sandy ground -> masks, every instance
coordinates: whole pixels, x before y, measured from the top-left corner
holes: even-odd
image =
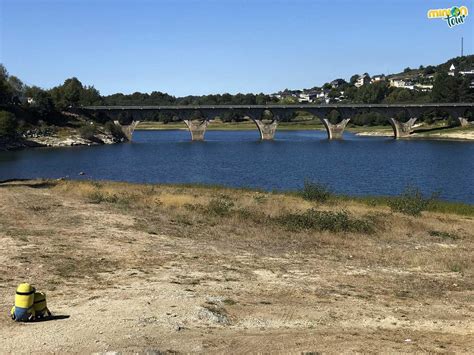
[[[204,206],[217,195],[231,196],[236,206],[245,206],[247,211],[264,210],[269,218],[285,209],[297,210],[309,208],[308,202],[295,197],[225,190],[115,184],[106,188],[97,183],[62,183],[52,185],[37,183],[0,184],[0,352],[100,352],[111,351],[134,352],[330,352],[446,352],[469,353],[474,347],[472,256],[474,221],[472,217],[424,213],[423,217],[406,217],[382,208],[375,210],[351,202],[316,208],[345,209],[354,215],[379,214],[376,234],[338,233],[309,231],[293,232],[266,222],[235,215],[221,216],[208,215]],[[16,285],[26,280],[48,294],[49,307],[58,319],[21,325],[8,319]],[[98,203],[97,193],[107,188],[119,197]],[[445,231],[453,238],[441,238],[428,234],[430,230]]]
[[[468,127],[455,129],[449,128],[443,131],[444,130],[437,131],[416,133],[416,128],[422,127],[424,125],[420,124],[415,126],[415,132],[410,136],[413,138],[437,139],[458,140],[474,140],[474,130],[472,125]],[[378,136],[393,137],[394,134],[392,129],[389,128],[385,129],[375,129],[368,131],[357,132],[356,135],[361,136]]]
[[[431,132],[430,137],[455,139],[468,140],[474,140],[474,130],[470,130],[472,131],[468,131],[462,132],[463,131],[455,132],[436,133],[432,133]]]

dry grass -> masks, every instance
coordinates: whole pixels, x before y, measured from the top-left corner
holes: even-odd
[[[308,202],[298,196],[221,188],[140,185],[124,183],[97,182],[81,182],[63,181],[52,189],[60,194],[71,195],[84,201],[95,203],[94,196],[98,194],[104,197],[100,202],[106,204],[108,208],[117,209],[133,215],[137,222],[136,227],[157,233],[165,231],[176,236],[192,238],[203,234],[214,235],[220,239],[236,235],[246,240],[258,240],[265,243],[270,241],[261,241],[263,234],[268,234],[292,244],[296,238],[302,243],[308,242],[312,243],[323,242],[335,249],[354,247],[353,256],[360,256],[367,263],[398,267],[403,265],[416,267],[429,266],[432,270],[447,271],[452,264],[468,265],[471,257],[464,248],[445,248],[444,244],[451,246],[472,240],[472,219],[454,215],[424,212],[423,217],[411,217],[392,212],[385,206],[372,207],[355,201],[342,201],[334,200],[324,204]],[[278,218],[293,214],[300,215],[311,209],[337,213],[344,210],[354,218],[363,218],[373,224],[375,233],[329,233],[290,229],[277,222]],[[387,244],[382,258],[379,252],[371,252],[371,248],[382,243]],[[221,213],[214,211],[216,201],[228,206],[226,211]],[[433,247],[446,249],[441,253],[433,255]],[[456,239],[442,238],[438,235],[457,235]]]
[[[52,304],[64,304],[66,310],[74,315],[67,325],[86,329],[81,333],[46,324],[40,326],[44,336],[55,340],[44,345],[28,340],[34,351],[101,350],[144,350],[160,338],[164,347],[182,351],[205,350],[223,351],[231,349],[233,341],[242,350],[330,350],[344,338],[344,350],[375,351],[382,347],[396,351],[466,351],[469,347],[469,331],[472,327],[472,310],[467,308],[473,293],[473,241],[474,221],[471,216],[436,212],[423,212],[418,218],[392,212],[388,206],[347,199],[334,198],[324,203],[309,202],[294,194],[279,194],[214,187],[147,185],[105,182],[52,181],[0,184],[0,238],[4,252],[0,254],[0,294],[4,309],[9,305],[11,291],[20,281],[28,280],[52,295]],[[311,210],[333,215],[345,210],[351,221],[365,221],[371,224],[370,233],[357,229],[331,231],[314,227],[290,228],[280,221],[290,216],[301,216]],[[188,331],[186,341],[179,340],[179,333],[169,333],[163,319],[177,312],[176,319]],[[110,324],[130,318],[145,334],[139,343],[126,336],[133,330],[125,323],[116,328]],[[9,326],[2,350],[15,351],[19,329]],[[112,347],[84,346],[99,330],[103,331]],[[418,337],[417,347],[406,348],[402,341],[409,337]],[[217,326],[226,328],[226,333],[201,332]],[[283,339],[287,342],[278,347],[269,339]],[[357,335],[349,339],[341,329],[345,329]],[[309,330],[319,332],[312,337],[304,336]],[[67,341],[58,343],[57,334],[61,334]],[[230,321],[221,323],[219,314]],[[403,347],[393,342],[400,337]],[[0,326],[12,324],[0,319]],[[300,338],[301,347],[291,341]],[[101,312],[102,316],[96,319],[93,312]],[[438,345],[432,343],[433,338],[441,339]],[[159,300],[153,304],[156,290]],[[252,340],[258,333],[261,340]]]

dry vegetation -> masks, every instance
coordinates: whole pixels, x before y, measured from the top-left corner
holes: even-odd
[[[32,181],[0,184],[0,304],[4,314],[0,318],[0,351],[179,351],[232,352],[389,351],[469,352],[473,347],[473,246],[474,214],[466,212],[462,215],[425,211],[418,218],[392,212],[385,204],[368,204],[361,201],[334,199],[321,203],[307,201],[295,195],[209,187],[144,185],[98,182]],[[16,285],[26,280],[47,293],[50,309],[57,315],[70,315],[67,319],[18,325],[7,318]]]

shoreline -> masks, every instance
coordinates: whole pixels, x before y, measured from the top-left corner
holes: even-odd
[[[0,139],[0,151],[10,151],[37,148],[58,148],[80,146],[95,146],[99,145],[123,143],[115,140],[112,136],[104,134],[97,134],[93,140],[83,138],[77,135],[72,135],[63,137],[53,136],[48,136],[32,138],[6,139]],[[455,127],[446,128],[444,132],[437,131],[432,133],[415,132],[409,137],[400,138],[403,140],[423,140],[446,141],[470,142],[474,141],[474,126],[465,128]],[[380,137],[393,138],[393,131],[385,128],[374,128],[366,130],[359,127],[350,127],[345,130],[359,137]],[[252,126],[242,125],[240,127],[232,126],[221,126],[208,127],[207,131],[251,131],[258,129]],[[295,125],[294,127],[288,126],[282,126],[277,129],[280,131],[320,131],[325,133],[324,127],[309,127],[306,125]],[[187,131],[187,127],[180,127],[176,125],[168,127],[158,127],[156,125],[152,127],[137,127],[135,131],[170,131],[174,130]]]
[[[34,148],[57,148],[85,146],[93,146],[122,143],[118,141],[115,141],[112,136],[104,134],[96,134],[93,139],[87,139],[74,135],[64,137],[52,136],[48,136],[32,138],[4,139],[0,140],[0,152],[5,151],[12,151],[29,149]]]
[[[69,182],[73,184],[96,184],[127,185],[132,187],[151,186],[158,188],[167,188],[224,191],[273,195],[281,195],[291,197],[299,197],[299,189],[266,190],[256,187],[241,187],[217,184],[195,183],[169,183],[149,182],[147,183],[122,180],[113,180],[107,179],[87,178],[87,172],[81,172],[76,176],[82,176],[82,178],[78,177],[65,176],[56,178],[11,178],[0,181],[0,186],[6,186],[10,184],[25,183],[37,183],[52,184],[65,183]],[[399,195],[373,195],[369,194],[361,195],[340,194],[331,192],[330,200],[332,203],[347,202],[355,202],[369,205],[370,206],[387,206],[390,201],[399,197]],[[474,200],[472,203],[438,198],[433,201],[433,205],[427,208],[427,211],[438,212],[441,210],[467,210],[469,215],[474,216]]]

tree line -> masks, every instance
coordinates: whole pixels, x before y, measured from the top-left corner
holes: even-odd
[[[264,94],[223,94],[177,97],[161,92],[124,94],[120,93],[104,96],[93,86],[84,85],[75,77],[67,79],[62,84],[47,90],[39,87],[26,85],[17,77],[9,74],[5,67],[0,63],[0,109],[8,113],[0,113],[0,132],[11,131],[15,130],[19,123],[25,122],[36,125],[40,121],[50,124],[60,125],[65,123],[68,119],[62,112],[68,108],[95,105],[223,105],[258,105],[282,103],[290,104],[296,101],[282,101],[270,95]],[[427,67],[422,69],[426,72],[435,73],[435,77],[432,91],[428,92],[391,87],[386,81],[381,81],[359,87],[354,86],[357,76],[353,76],[349,82],[340,79],[340,85],[335,89],[328,83],[322,87],[329,91],[329,98],[339,97],[344,90],[343,103],[357,103],[372,104],[385,103],[392,104],[396,103],[451,102],[474,102],[474,91],[471,87],[471,81],[468,77],[447,75],[448,67],[446,63],[437,67]],[[373,114],[368,113],[352,120],[356,124],[386,124],[385,120]],[[167,122],[174,119],[166,115],[158,114],[150,119]],[[461,63],[466,66],[472,64],[474,56],[470,56]],[[230,114],[222,118],[227,121],[240,119],[234,115]]]

